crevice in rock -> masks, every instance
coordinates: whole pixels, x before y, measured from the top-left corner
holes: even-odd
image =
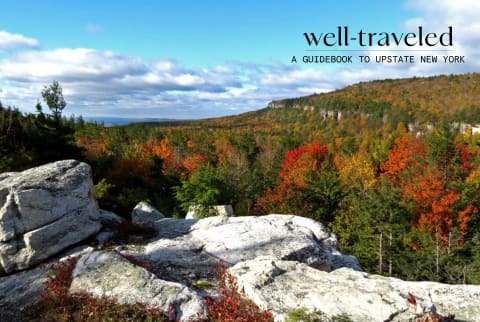
[[[274,269],[267,274],[267,278],[266,279],[263,283],[263,286],[266,286],[273,283],[274,282],[276,277],[280,276],[286,273],[287,271],[276,266],[274,262],[272,264],[274,267]]]
[[[395,318],[401,314],[406,312],[408,309],[407,307],[406,309],[400,310],[393,313],[385,320],[383,321],[386,322],[392,322]],[[382,299],[383,301],[383,296]]]
[[[76,215],[80,215],[82,211],[86,209],[86,207],[80,207],[71,210],[52,220],[42,225],[37,227],[34,229],[27,231],[21,234],[26,234],[30,232],[33,232],[37,230],[42,229],[61,220],[65,217],[71,214],[76,213]],[[92,218],[95,219],[97,218]]]

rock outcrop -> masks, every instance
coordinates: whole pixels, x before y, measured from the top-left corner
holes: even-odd
[[[140,203],[132,214],[132,222],[150,227],[141,227],[149,233],[129,244],[127,239],[111,239],[123,219],[114,214],[97,209],[92,190],[90,166],[68,159],[18,173],[0,173],[0,273],[13,273],[0,278],[0,320],[21,320],[22,310],[37,301],[53,268],[39,267],[14,274],[46,260],[61,259],[66,256],[79,256],[70,287],[70,293],[86,292],[96,297],[110,297],[121,303],[140,303],[163,310],[181,321],[197,320],[206,316],[206,308],[202,297],[206,295],[216,296],[214,268],[222,260],[245,295],[262,308],[272,312],[276,321],[282,321],[291,311],[301,308],[317,314],[326,321],[348,318],[353,321],[390,321],[425,320],[427,315],[455,316],[459,321],[480,321],[480,286],[468,285],[448,285],[431,282],[409,282],[362,272],[355,257],[339,253],[336,236],[328,231],[325,226],[311,219],[290,215],[277,215],[241,217],[229,217],[229,210],[225,207],[224,214],[204,219],[181,219],[163,218],[162,214],[146,203]],[[75,247],[69,247],[98,232],[102,225],[105,229],[96,236],[97,244],[104,250],[95,250],[84,242]],[[207,282],[209,288],[195,291],[200,281]]]
[[[142,303],[150,307],[157,308],[170,313],[174,312],[173,318],[177,318],[181,321],[190,321],[206,317],[206,311],[202,298],[193,291],[184,285],[159,279],[153,274],[141,267],[133,264],[123,257],[116,253],[107,251],[97,251],[81,256],[72,274],[71,293],[86,292],[96,297],[106,296],[113,298],[118,302],[124,304]]]
[[[48,164],[17,173],[5,173],[0,178],[0,270],[7,273],[28,268],[39,263],[69,246],[79,242],[99,231],[98,211],[93,195],[90,165],[73,160],[66,160]]]
[[[23,321],[23,313],[25,309],[40,299],[41,295],[45,288],[45,283],[51,278],[52,270],[38,267],[33,269],[21,272],[0,278],[0,321]]]
[[[278,259],[293,260],[304,263],[322,270],[329,271],[341,267],[348,267],[359,269],[358,261],[352,256],[344,255],[338,251],[338,243],[335,235],[329,232],[324,225],[313,220],[291,215],[267,215],[269,216],[227,217],[211,217],[199,220],[177,220],[168,218],[157,221],[154,226],[158,233],[158,237],[147,244],[138,256],[169,272],[171,279],[179,281],[185,280],[189,276],[204,278],[211,274],[215,265],[221,259],[228,265],[233,265],[240,262],[253,259],[259,256],[272,256]]]
[[[131,215],[131,219],[132,223],[142,225],[150,225],[154,222],[161,219],[165,218],[165,216],[147,202],[142,201],[137,204],[134,208]]]
[[[283,321],[288,313],[301,307],[311,312],[316,311],[327,317],[344,316],[353,321],[411,321],[434,312],[444,317],[452,315],[460,321],[480,321],[480,286],[466,285],[450,285],[432,282],[409,282],[353,270],[349,268],[342,268],[329,272],[321,271],[295,261],[284,261],[269,257],[265,257],[239,263],[229,270],[237,279],[239,288],[244,290],[247,296],[261,307],[272,311],[276,321]],[[409,293],[415,297],[416,305],[412,305],[408,300]]]
[[[26,309],[34,303],[40,300],[43,292],[46,288],[46,282],[50,280],[55,274],[55,270],[56,263],[64,261],[70,258],[79,256],[93,251],[93,248],[84,245],[79,247],[70,248],[63,252],[57,255],[49,261],[47,265],[41,265],[35,268],[6,276],[0,278],[0,321],[25,321],[24,313]]]

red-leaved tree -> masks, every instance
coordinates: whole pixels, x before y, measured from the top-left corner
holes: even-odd
[[[279,181],[276,187],[267,190],[264,195],[257,199],[255,210],[261,213],[278,212],[287,213],[291,213],[299,215],[305,215],[311,209],[305,199],[305,191],[307,188],[307,181],[309,173],[321,171],[320,170],[328,154],[328,149],[324,146],[317,142],[309,143],[287,151],[284,158],[279,175]]]

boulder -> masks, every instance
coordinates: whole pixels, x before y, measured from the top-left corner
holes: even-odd
[[[0,313],[1,321],[25,321],[24,312],[27,308],[41,299],[41,296],[46,287],[46,282],[52,278],[55,274],[56,269],[58,263],[93,251],[93,248],[86,246],[77,246],[79,247],[70,248],[51,259],[45,265],[41,265],[35,268],[6,276],[0,278]]]
[[[115,233],[111,231],[100,231],[95,237],[95,239],[97,242],[99,246],[108,246],[109,243],[111,243],[115,235]]]
[[[48,164],[17,173],[8,173],[0,176],[0,270],[7,273],[31,267],[66,248],[83,240],[99,231],[101,225],[98,220],[98,212],[93,195],[93,188],[90,165],[73,160],[66,160]]]
[[[142,201],[137,204],[134,208],[131,215],[131,219],[132,223],[142,225],[149,225],[158,220],[165,218],[165,216],[147,202]]]
[[[99,209],[99,220],[102,226],[102,228],[99,233],[95,237],[95,239],[100,246],[105,246],[112,242],[115,235],[115,231],[118,231],[120,225],[126,221],[125,219],[112,212],[101,209]]]
[[[202,298],[186,286],[157,278],[154,274],[139,266],[133,264],[119,254],[108,251],[97,251],[85,255],[80,258],[72,274],[72,282],[70,288],[70,293],[86,292],[95,297],[100,297],[104,296],[112,298],[122,304],[142,303],[150,307],[157,308],[170,313],[173,307],[175,317],[181,321],[196,320],[200,317],[206,318],[206,310]]]
[[[31,270],[21,272],[0,278],[0,316],[2,321],[24,321],[23,313],[26,308],[41,299],[41,295],[45,288],[45,282],[51,277],[52,271],[51,269],[44,267],[38,267]]]
[[[290,311],[300,308],[310,312],[319,312],[321,316],[328,316],[332,321],[334,317],[344,316],[353,321],[408,321],[419,320],[435,312],[445,317],[453,314],[458,321],[480,321],[480,286],[468,285],[449,285],[433,282],[408,282],[397,279],[356,271],[349,268],[340,268],[330,272],[322,271],[296,261],[285,261],[272,257],[261,257],[239,263],[228,270],[237,278],[238,288],[244,290],[246,296],[262,308],[271,310],[276,321],[282,321]],[[408,302],[409,293],[416,298],[416,306]]]
[[[215,205],[208,209],[209,213],[211,213],[210,216],[219,216],[226,217],[233,216],[234,213],[233,208],[231,205]],[[186,219],[198,219],[203,217],[201,213],[202,209],[202,207],[198,205],[196,206],[190,206],[185,218]]]
[[[115,228],[121,224],[125,221],[125,219],[112,212],[101,209],[99,209],[99,213],[98,213],[100,224],[101,222],[102,227],[107,228]]]
[[[209,278],[213,271],[213,268],[221,258],[227,266],[231,265],[260,256],[273,256],[279,259],[299,261],[320,269],[328,271],[341,267],[349,267],[360,270],[356,257],[340,254],[336,236],[328,231],[325,226],[311,219],[290,215],[267,215],[269,216],[225,217],[211,217],[199,220],[179,220],[167,218],[155,222],[154,227],[158,232],[158,237],[146,244],[143,250],[137,255],[143,259],[155,264],[160,270],[169,272],[169,279],[184,282],[190,275],[199,278]]]

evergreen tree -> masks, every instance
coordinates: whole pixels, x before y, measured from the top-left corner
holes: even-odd
[[[62,112],[66,106],[66,102],[63,96],[63,92],[62,88],[58,82],[58,81],[54,80],[50,86],[45,86],[41,93],[44,100],[52,112],[54,119],[58,122],[60,121]]]

